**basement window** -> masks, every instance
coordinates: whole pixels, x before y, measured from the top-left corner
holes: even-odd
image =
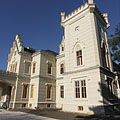
[[[83,106],[78,106],[78,111],[83,111]]]

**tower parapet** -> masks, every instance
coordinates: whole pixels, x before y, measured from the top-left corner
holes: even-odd
[[[85,3],[85,4],[81,6],[66,16],[65,17],[65,12],[62,12],[61,15],[61,26],[64,27],[64,22],[65,22],[75,16],[81,12],[89,6],[88,3]]]

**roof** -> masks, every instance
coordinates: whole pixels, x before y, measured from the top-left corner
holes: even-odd
[[[24,51],[28,53],[33,54],[35,51],[36,53],[36,50],[32,48],[28,47],[26,47],[28,48],[24,47]]]
[[[42,50],[44,51],[51,54],[55,56],[59,54],[55,52],[50,50]]]

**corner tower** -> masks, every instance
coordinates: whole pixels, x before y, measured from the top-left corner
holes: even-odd
[[[61,50],[63,48],[60,48],[60,53],[57,57],[57,67],[56,94],[56,104],[58,108],[62,108],[65,111],[77,112],[94,113],[94,112],[99,113],[105,113],[104,104],[108,103],[108,101],[104,100],[103,95],[109,96],[109,90],[105,93],[107,86],[109,86],[111,90],[111,83],[107,84],[107,80],[110,78],[112,81],[114,78],[114,76],[111,59],[109,47],[108,45],[107,30],[110,25],[108,21],[108,15],[106,14],[102,14],[95,5],[93,0],[88,0],[88,3],[86,3],[75,10],[71,13],[66,16],[64,11],[61,14],[61,26],[64,30],[64,50],[62,53]],[[103,90],[101,83],[102,84],[106,84],[106,89]],[[95,112],[94,108],[98,109]],[[63,45],[63,39],[62,41],[61,45],[62,43]]]

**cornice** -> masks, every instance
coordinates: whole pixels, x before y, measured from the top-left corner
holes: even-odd
[[[87,71],[100,68],[100,67],[101,66],[98,65],[90,67],[77,70],[68,72],[63,73],[63,75],[66,75],[75,73]]]

